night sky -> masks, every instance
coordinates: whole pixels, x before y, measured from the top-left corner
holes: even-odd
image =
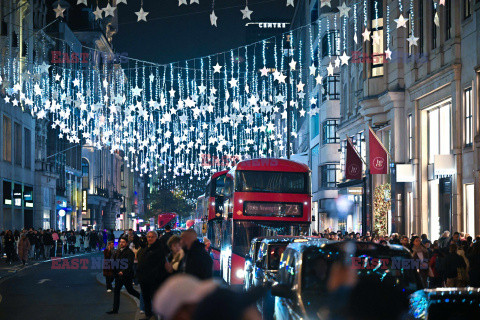
[[[118,4],[119,19],[118,32],[114,39],[114,50],[120,53],[125,52],[131,57],[159,63],[166,63],[184,60],[220,52],[247,44],[245,37],[245,24],[249,20],[243,20],[240,10],[245,8],[245,0],[215,0],[215,13],[218,18],[217,23],[218,27],[211,26],[209,17],[212,6],[212,0],[199,0],[200,4],[178,6],[178,0],[144,0],[143,9],[148,12],[147,22],[142,21],[137,23],[137,15],[133,13],[140,10],[140,0],[127,0],[128,4]],[[291,21],[295,8],[286,6],[286,0],[250,0],[247,5],[252,12],[252,21]]]

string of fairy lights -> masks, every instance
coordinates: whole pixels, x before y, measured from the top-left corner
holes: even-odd
[[[262,157],[286,157],[287,118],[291,115],[292,137],[296,137],[296,127],[305,114],[318,112],[316,97],[306,97],[306,83],[322,87],[325,78],[339,71],[341,67],[348,64],[353,47],[349,45],[347,25],[349,16],[353,12],[353,39],[357,43],[357,32],[363,32],[363,42],[377,41],[379,10],[374,6],[373,24],[369,19],[366,1],[358,1],[348,7],[345,2],[335,10],[310,24],[262,41],[208,56],[166,64],[160,64],[124,57],[125,63],[99,63],[103,53],[84,47],[82,52],[91,52],[86,60],[75,52],[71,44],[44,33],[37,33],[39,52],[30,66],[24,58],[12,57],[13,48],[10,42],[0,59],[2,67],[0,81],[6,103],[29,112],[36,118],[49,120],[53,129],[58,129],[58,136],[72,143],[84,143],[99,149],[107,148],[112,152],[123,152],[129,169],[174,184],[177,178],[204,180],[214,172],[232,165],[242,159]],[[315,60],[314,44],[321,39],[313,36],[316,27],[318,35],[333,27],[336,35],[327,37],[329,66],[323,67],[320,46]],[[49,65],[49,45],[51,41],[72,59]],[[402,0],[399,0],[400,17],[395,20],[398,28],[405,27],[408,19],[403,18]],[[387,51],[390,43],[390,16],[392,8],[387,5]],[[304,65],[304,47],[308,48],[314,64]],[[410,45],[416,45],[412,18]],[[62,8],[56,8],[59,19],[63,14]],[[331,6],[330,1],[322,1],[321,6]],[[363,21],[363,30],[359,30],[358,20]],[[113,8],[102,9],[106,16]],[[298,36],[303,32],[308,32],[307,37]],[[369,26],[376,31],[373,38]],[[412,11],[413,0],[408,3]],[[344,52],[340,58],[336,52]],[[312,77],[313,81],[307,81],[307,77]]]

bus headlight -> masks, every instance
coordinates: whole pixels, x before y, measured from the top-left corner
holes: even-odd
[[[244,269],[240,268],[241,269],[237,269],[235,273],[235,276],[239,279],[243,279],[245,275],[245,273]]]

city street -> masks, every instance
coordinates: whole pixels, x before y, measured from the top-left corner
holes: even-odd
[[[14,275],[0,281],[0,319],[72,319],[122,319],[134,320],[137,308],[133,300],[125,295],[121,294],[121,303],[118,315],[107,315],[105,312],[111,309],[113,301],[113,292],[107,293],[104,286],[97,282],[96,277],[100,270],[51,270],[52,262],[46,262],[19,272]],[[81,257],[83,258],[97,256],[102,254],[90,254]]]

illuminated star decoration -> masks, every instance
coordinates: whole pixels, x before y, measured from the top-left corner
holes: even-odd
[[[406,28],[406,23],[407,23],[409,19],[405,19],[402,14],[401,13],[398,19],[394,19],[394,20],[397,24],[397,29],[402,27]]]
[[[86,6],[88,6],[87,1],[88,0],[78,0],[77,3],[77,5],[84,4]]]
[[[321,7],[322,7],[326,6],[331,7],[331,0],[321,0]]]
[[[191,5],[195,3],[199,4],[199,0],[191,0],[190,2],[190,6]]]
[[[178,0],[178,6],[185,5],[187,5],[187,1],[185,0]]]
[[[328,68],[327,66],[327,71],[329,76],[333,76],[334,70],[334,68],[331,62],[330,61]]]
[[[316,80],[316,84],[321,85],[322,83],[322,77],[319,73],[315,79]]]
[[[408,43],[409,41],[409,45],[410,47],[414,45],[415,46],[419,45],[417,43],[419,39],[420,38],[416,37],[412,34],[409,38],[407,38]]]
[[[296,66],[297,62],[292,58],[291,62],[289,64],[291,70],[295,70],[296,68]]]
[[[106,7],[103,9],[105,13],[105,17],[110,16],[114,17],[114,12],[116,8],[117,7],[112,7],[109,2]]]
[[[210,15],[210,21],[211,25],[217,27],[217,16],[216,16],[214,11],[212,11],[212,13]]]
[[[390,48],[386,48],[388,49],[385,51],[385,58],[391,60],[392,50],[391,52]]]
[[[349,16],[349,12],[351,8],[347,6],[345,2],[340,6],[338,6],[338,10],[339,10],[340,17],[344,17],[343,16],[347,17]]]
[[[290,6],[294,7],[294,0],[287,0],[286,5],[287,7]]]
[[[59,3],[57,6],[57,8],[53,9],[55,13],[56,17],[56,18],[61,17],[63,18],[64,16],[63,14],[65,10],[65,8],[62,8]]]
[[[340,56],[341,64],[342,65],[348,65],[348,61],[350,58],[346,53],[345,51],[344,51],[342,56]]]
[[[97,6],[95,11],[93,11],[93,13],[95,16],[95,20],[102,19],[102,16],[103,10],[101,9]]]
[[[251,20],[251,14],[254,12],[250,10],[249,9],[247,5],[245,8],[246,9],[240,10],[242,14],[242,20],[245,19]]]
[[[142,6],[139,11],[134,13],[136,14],[138,18],[137,17],[137,22],[143,21],[142,20],[146,22],[147,21],[146,17],[149,13],[150,12],[146,12],[142,9],[144,8]]]
[[[261,76],[268,76],[268,69],[264,66],[261,70],[260,68]]]
[[[218,61],[214,67],[213,65],[214,73],[220,73],[221,71],[222,66],[218,64]]]
[[[117,0],[116,4],[117,4],[118,7],[118,4],[123,3],[127,5],[127,0]]]
[[[370,37],[371,31],[369,31],[366,27],[365,30],[362,34],[363,38],[363,40],[364,42],[369,41],[370,41]]]

